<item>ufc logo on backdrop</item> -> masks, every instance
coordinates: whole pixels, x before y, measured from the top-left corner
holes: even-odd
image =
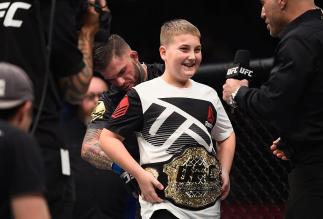
[[[4,26],[7,27],[15,27],[20,28],[23,23],[23,21],[18,19],[15,19],[14,17],[17,11],[20,10],[28,10],[31,6],[32,5],[24,2],[12,2],[14,3],[8,2],[3,2],[5,3],[0,3],[0,18],[4,18],[3,23]]]

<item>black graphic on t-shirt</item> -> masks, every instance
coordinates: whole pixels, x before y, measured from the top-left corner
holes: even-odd
[[[182,147],[186,145],[201,145],[201,141],[205,142],[207,145],[211,145],[211,140],[210,135],[202,122],[204,119],[193,117],[192,111],[195,111],[195,115],[201,115],[201,113],[197,113],[197,110],[201,112],[205,111],[204,121],[207,121],[207,116],[209,104],[200,104],[194,103],[194,99],[184,98],[176,98],[181,100],[176,102],[180,104],[181,107],[184,103],[186,106],[190,105],[190,114],[186,113],[182,108],[167,101],[164,106],[160,105],[164,102],[155,103],[151,104],[144,114],[144,125],[142,133],[145,140],[154,146],[158,147],[165,144],[169,144],[167,151],[171,154],[180,152]]]

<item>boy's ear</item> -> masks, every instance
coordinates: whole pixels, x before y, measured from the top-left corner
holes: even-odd
[[[164,61],[164,58],[166,54],[166,50],[165,46],[160,46],[159,50],[160,54],[160,56]]]
[[[139,56],[137,51],[131,50],[130,55],[130,57],[136,60],[137,62],[139,60]]]

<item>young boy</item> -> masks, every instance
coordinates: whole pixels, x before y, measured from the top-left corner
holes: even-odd
[[[109,120],[108,129],[103,129],[100,139],[102,149],[117,163],[136,178],[141,191],[139,200],[141,205],[141,214],[143,218],[220,218],[220,205],[219,198],[223,199],[229,194],[229,176],[235,148],[235,136],[231,124],[215,90],[205,85],[200,84],[190,79],[196,72],[202,60],[199,30],[188,21],[180,19],[167,22],[161,27],[160,42],[160,54],[165,63],[165,71],[162,76],[136,86],[127,93]],[[132,132],[136,132],[139,145],[140,159],[140,165],[133,159],[122,143],[123,139]],[[213,138],[218,146],[216,151]]]

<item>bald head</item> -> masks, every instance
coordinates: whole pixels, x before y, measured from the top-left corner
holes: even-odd
[[[286,5],[285,9],[286,9],[289,22],[293,20],[304,13],[309,10],[315,9],[316,8],[314,0],[284,0],[282,1],[286,1]]]
[[[286,25],[304,13],[309,10],[315,9],[316,7],[313,0],[261,0],[262,5],[261,16],[264,19],[271,36],[275,37],[279,35]]]

